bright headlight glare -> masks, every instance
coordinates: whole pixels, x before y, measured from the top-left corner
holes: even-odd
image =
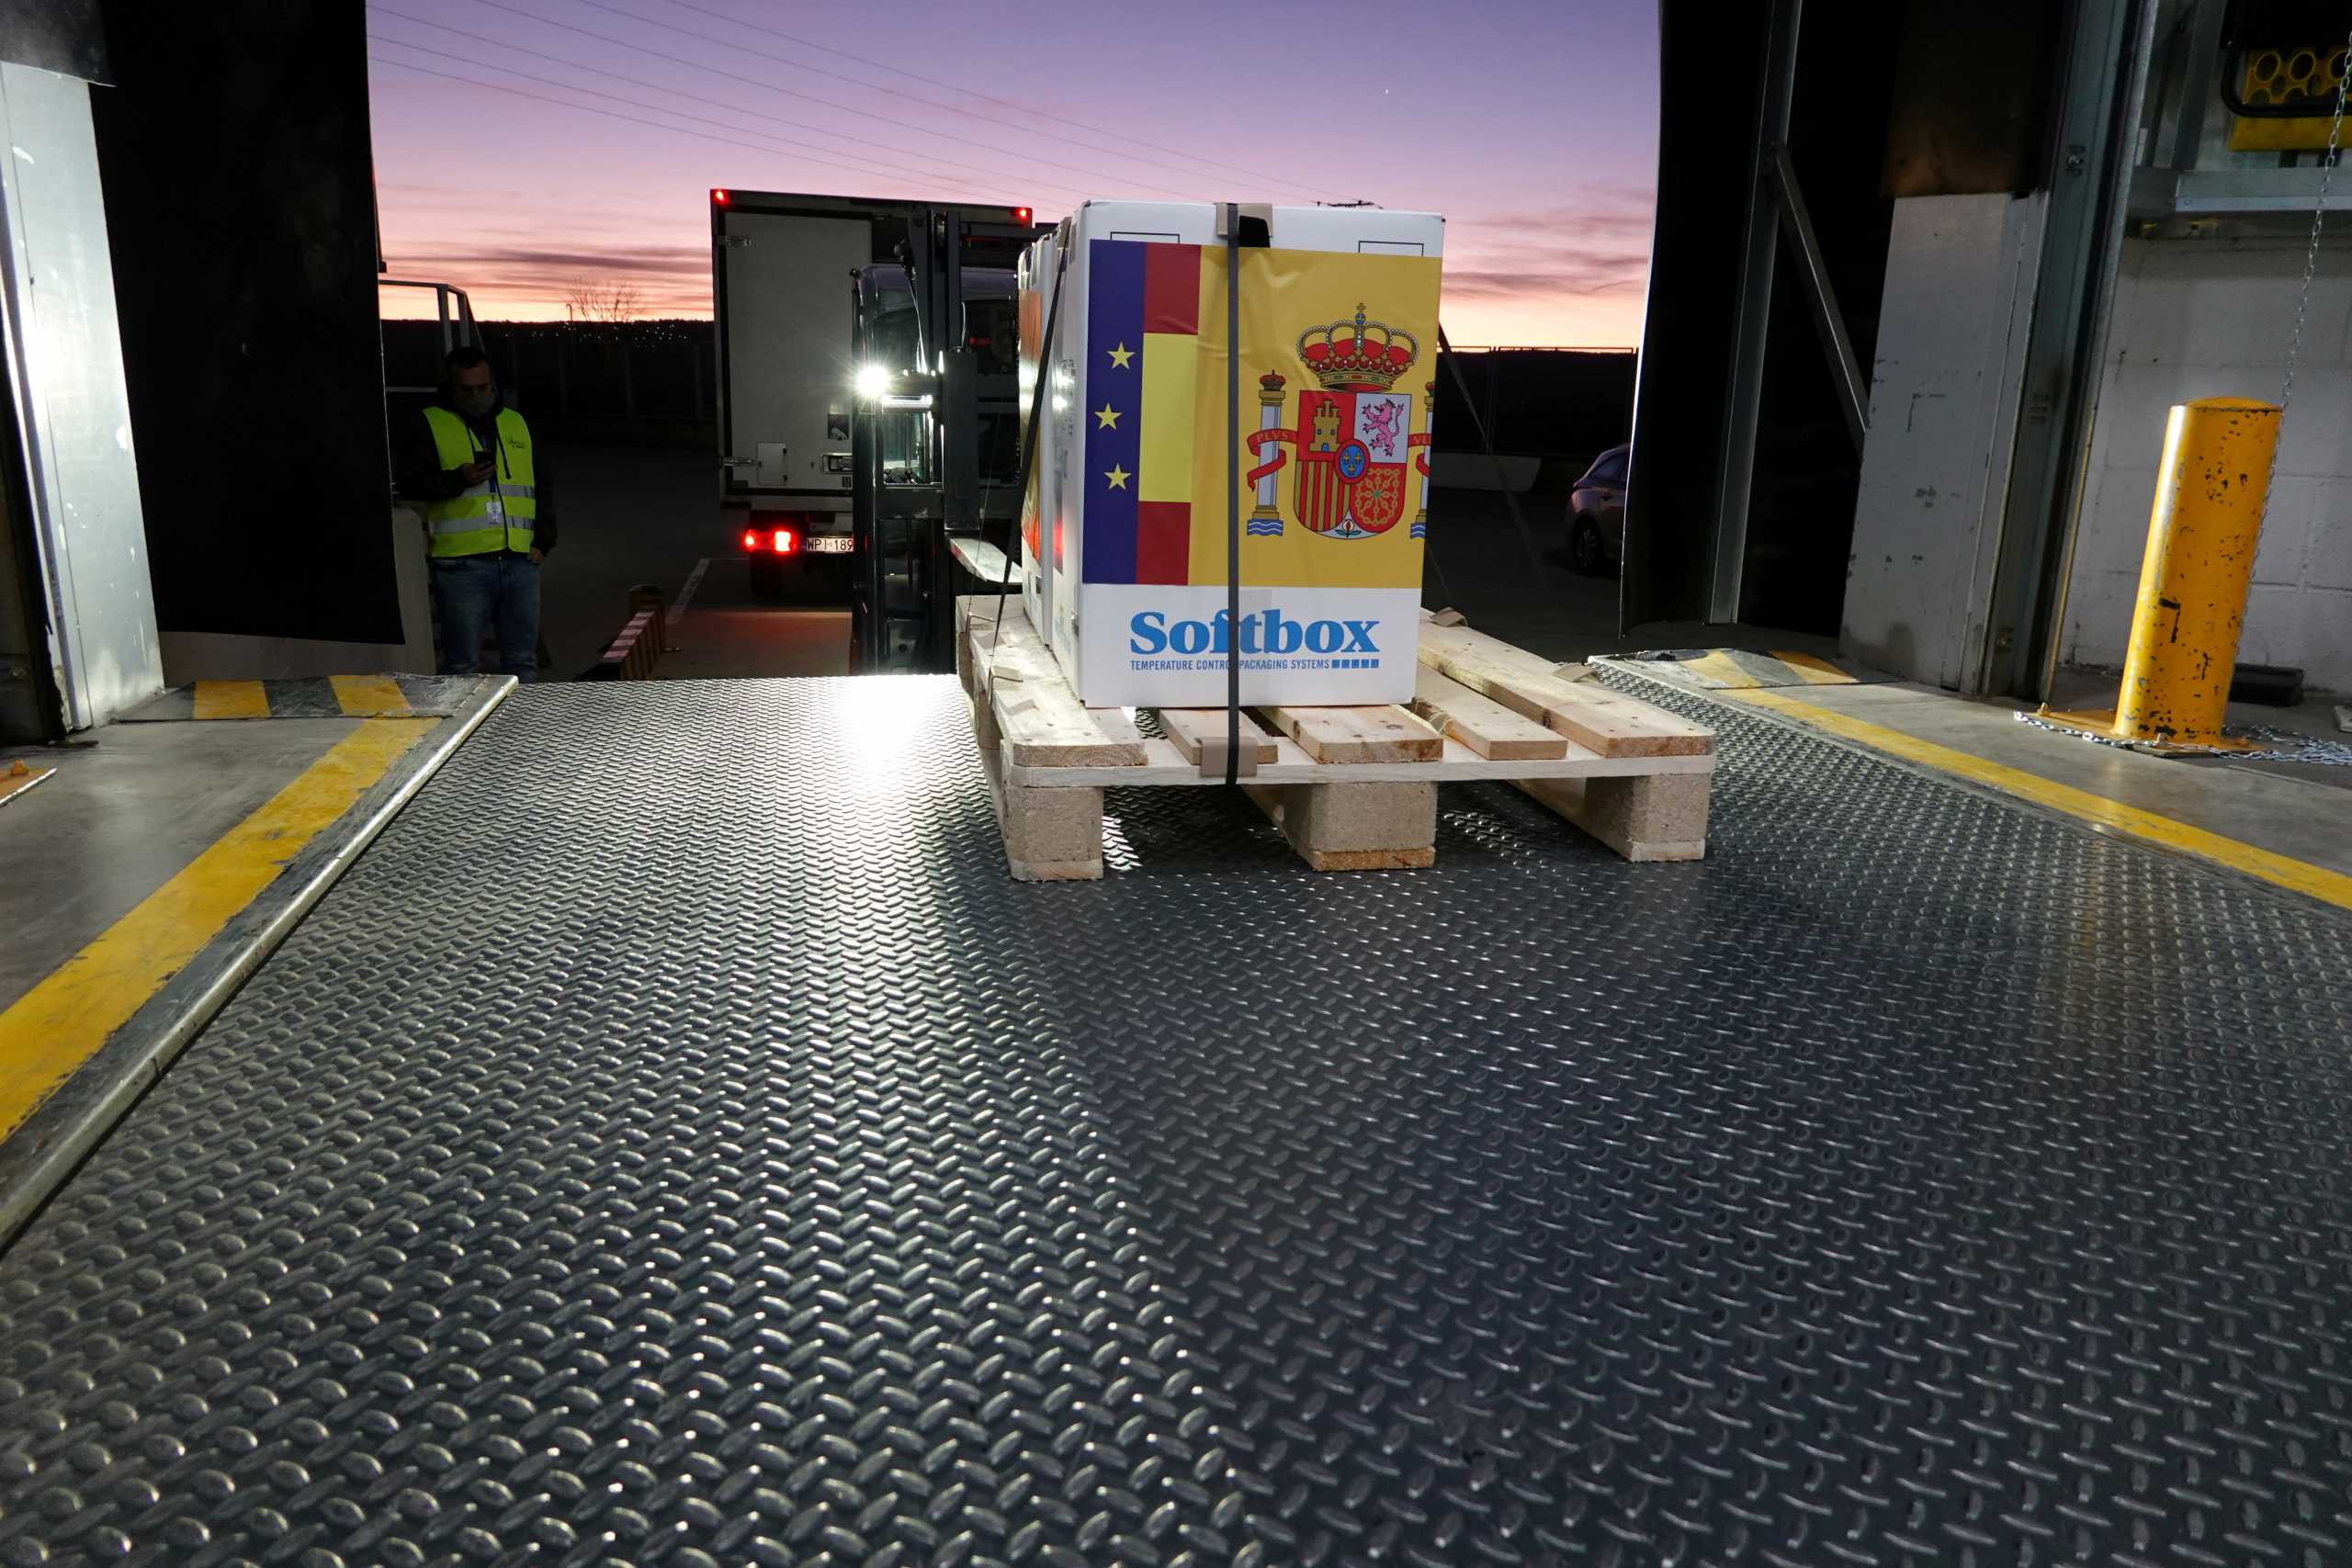
[[[863,397],[875,398],[888,390],[895,379],[893,372],[882,365],[869,364],[859,367],[854,378],[854,387],[857,393]]]

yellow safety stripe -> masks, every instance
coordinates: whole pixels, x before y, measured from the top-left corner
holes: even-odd
[[[1748,687],[1756,683],[1755,677],[1721,651],[1708,651],[1695,658],[1680,660],[1678,669],[1718,689]]]
[[[198,681],[192,694],[194,719],[265,718],[271,716],[264,682],[258,680],[240,681]]]
[[[311,840],[344,816],[439,719],[368,720],[339,741],[313,764],[0,1015],[0,1137],[13,1131],[107,1042],[108,1038],[268,886]]]
[[[1794,650],[1770,650],[1770,656],[1788,666],[1805,684],[1858,684],[1853,676],[1834,663],[1813,655]]]
[[[413,711],[396,678],[386,676],[359,676],[337,675],[330,677],[331,686],[344,713],[351,716],[367,717],[406,716]]]
[[[1752,690],[1724,694],[1728,699],[1784,714],[1808,726],[2059,811],[2090,824],[2211,862],[2341,908],[2352,908],[2352,876],[2306,863],[2031,773],[1827,709],[1778,691]]]

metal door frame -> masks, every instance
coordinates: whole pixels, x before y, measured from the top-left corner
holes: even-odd
[[[2155,0],[2076,0],[2059,101],[2036,293],[1984,642],[1964,691],[2044,701],[2054,679],[2132,171],[2159,7]]]
[[[379,278],[379,288],[422,288],[435,291],[441,353],[444,357],[458,346],[475,346],[481,341],[466,290],[446,283],[419,280]],[[432,394],[441,389],[436,386],[386,386],[387,394]]]
[[[1739,622],[1759,420],[1778,254],[1783,233],[1792,251],[1798,287],[1821,338],[1841,412],[1860,458],[1869,421],[1869,379],[1858,363],[1846,320],[1787,148],[1803,25],[1803,0],[1773,0],[1747,187],[1742,269],[1731,386],[1720,441],[1708,619],[1720,625]]]

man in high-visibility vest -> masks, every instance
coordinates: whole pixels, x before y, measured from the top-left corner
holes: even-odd
[[[445,674],[476,674],[485,632],[495,631],[499,671],[529,681],[537,674],[539,617],[539,564],[556,542],[553,500],[546,461],[536,452],[530,430],[520,412],[503,406],[494,374],[481,349],[461,346],[446,356],[443,395],[416,417],[405,439],[395,481],[402,497],[424,509],[432,586],[441,626],[440,671]]]

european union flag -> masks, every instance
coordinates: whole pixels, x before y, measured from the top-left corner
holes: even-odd
[[[1201,247],[1172,243],[1097,240],[1091,242],[1088,349],[1090,360],[1083,569],[1088,582],[1185,584],[1189,580],[1201,280]]]

